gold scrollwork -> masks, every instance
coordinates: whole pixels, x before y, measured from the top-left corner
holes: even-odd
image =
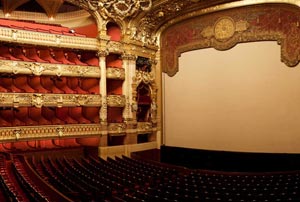
[[[32,97],[31,104],[36,107],[39,108],[41,108],[43,106],[44,100],[44,95],[42,94],[33,94]]]

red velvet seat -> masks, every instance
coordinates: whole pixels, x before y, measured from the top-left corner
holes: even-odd
[[[5,116],[9,116],[13,118],[12,121],[12,126],[25,126],[26,124],[24,120],[20,119],[19,119],[15,116],[15,112],[18,111],[18,108],[12,108],[12,110]]]
[[[118,68],[122,68],[122,60],[120,59],[116,59],[116,60],[109,61],[105,64],[109,67]]]
[[[13,79],[13,82],[16,87],[27,93],[32,93],[36,92],[28,83],[28,79],[27,75],[17,75],[19,76],[15,76],[17,77]]]
[[[79,78],[75,77],[69,77],[67,80],[67,84],[70,89],[71,87],[71,89],[79,94],[88,94],[88,92],[80,88],[80,84],[79,80],[80,82]]]
[[[33,120],[29,117],[28,108],[29,107],[18,107],[20,108],[16,108],[18,109],[14,111],[14,115],[16,119],[23,121],[25,124],[26,125],[32,126],[33,125],[38,125],[38,122]]]
[[[49,91],[42,86],[41,83],[41,77],[39,76],[29,76],[28,79],[28,83],[32,89],[33,88],[36,92],[41,93],[48,93],[51,91]]]
[[[51,121],[49,121],[42,116],[42,110],[41,108],[31,107],[28,112],[29,112],[28,115],[29,113],[29,118],[30,118],[35,121],[39,123],[39,125],[51,125]]]
[[[13,117],[12,110],[8,108],[9,109],[5,108],[0,108],[0,126],[3,127],[8,127],[12,126]]]
[[[26,48],[25,51],[25,56],[28,58],[37,62],[41,62],[43,63],[47,62],[47,61],[40,58],[37,53],[36,49],[33,47],[29,47],[31,48]]]
[[[68,124],[77,124],[78,122],[78,121],[74,119],[69,116],[69,109],[67,107],[63,107],[61,108],[56,108],[56,117]]]
[[[42,116],[53,124],[56,125],[61,125],[65,124],[65,121],[62,120],[56,117],[55,108],[53,108],[43,107],[42,110]]]
[[[72,65],[76,64],[68,60],[67,59],[65,56],[65,52],[64,54],[63,50],[53,50],[54,58],[56,60],[63,63],[64,64]]]
[[[63,93],[69,94],[73,94],[77,93],[76,91],[71,89],[67,84],[69,78],[65,77],[60,77],[56,79],[55,82],[56,87],[61,90],[65,92]]]
[[[91,122],[83,116],[82,111],[82,107],[70,107],[69,109],[69,113],[70,117],[76,120],[76,122],[77,120],[79,124],[87,124]]]
[[[83,107],[82,109],[82,113],[84,117],[90,121],[92,123],[98,123],[100,122],[99,115],[99,109],[100,111],[99,107]]]
[[[1,79],[3,78],[0,78],[0,93],[7,92],[8,92],[8,89],[4,88],[1,84]]]
[[[81,60],[80,62],[79,56],[78,58],[78,54],[77,56],[74,52],[69,51],[68,53],[67,51],[68,60],[76,64],[77,65],[82,65],[86,66],[87,64],[82,62]]]
[[[81,61],[82,61],[87,64],[91,66],[99,66],[99,58],[93,53],[87,52],[83,52],[81,56]]]
[[[83,90],[88,92],[92,94],[97,94],[101,93],[99,91],[99,81],[100,83],[99,79],[95,78],[82,78],[81,81],[80,86],[82,90],[83,88]]]
[[[41,79],[41,85],[46,89],[52,93],[59,94],[65,93],[64,92],[64,91],[57,88],[55,84],[55,82],[56,78],[54,77],[46,76],[42,76]]]
[[[62,64],[62,62],[58,61],[53,58],[49,49],[41,49],[37,52],[39,53],[39,57],[44,60],[50,63],[55,64]]]
[[[34,60],[27,58],[24,54],[22,48],[18,47],[16,47],[12,49],[12,52],[13,56],[21,60],[28,62],[33,62]]]
[[[24,91],[16,87],[13,82],[13,78],[9,76],[8,77],[4,77],[0,78],[0,83],[1,87],[5,88],[6,90],[7,88],[7,92],[13,92],[17,93],[24,92]]]
[[[8,47],[6,46],[2,46],[4,45],[0,46],[0,56],[3,58],[5,58],[9,60],[14,60],[19,61],[21,60],[17,58],[12,55]]]

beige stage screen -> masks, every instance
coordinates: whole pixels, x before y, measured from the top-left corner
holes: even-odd
[[[228,51],[219,51],[212,49],[197,50],[182,54],[179,60],[179,72],[173,77],[163,76],[164,100],[164,143],[168,146],[174,146],[215,150],[257,152],[292,153],[300,153],[300,66],[291,68],[280,62],[280,46],[275,42],[257,42],[253,43],[239,44]]]

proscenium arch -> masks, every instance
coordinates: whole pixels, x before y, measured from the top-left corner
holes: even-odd
[[[226,50],[231,48],[238,43],[260,41],[277,41],[281,46],[281,61],[288,66],[292,67],[298,64],[300,59],[300,15],[299,13],[300,9],[298,5],[293,5],[286,3],[278,4],[262,4],[251,6],[239,7],[211,13],[208,15],[195,16],[171,25],[162,31],[160,40],[161,48],[161,63],[163,71],[170,76],[174,76],[178,71],[178,58],[182,53],[193,50],[213,47],[218,50]],[[222,26],[224,29],[222,32]]]

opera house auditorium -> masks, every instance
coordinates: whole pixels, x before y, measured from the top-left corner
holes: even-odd
[[[0,0],[0,202],[300,202],[300,0]]]

